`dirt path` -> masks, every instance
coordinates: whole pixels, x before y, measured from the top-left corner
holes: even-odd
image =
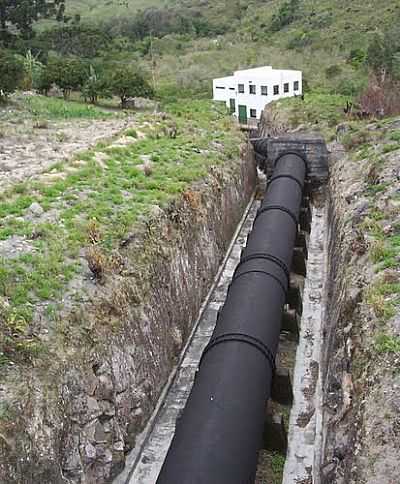
[[[20,124],[10,125],[7,130],[0,139],[0,193],[11,185],[35,177],[57,162],[68,160],[75,153],[93,146],[102,139],[111,137],[127,127],[133,118],[128,116],[105,120],[94,120],[90,119],[80,120],[73,120],[66,122],[52,121],[42,127],[35,127],[32,121],[24,121]]]

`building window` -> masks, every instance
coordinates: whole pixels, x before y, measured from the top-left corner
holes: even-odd
[[[257,110],[255,109],[250,109],[250,117],[253,118],[257,118]]]
[[[279,95],[279,85],[275,85],[274,87],[273,85],[273,91],[274,95]]]
[[[265,96],[269,95],[268,94],[268,87],[266,86],[261,86],[261,94]]]
[[[249,93],[252,94],[256,94],[256,85],[249,85]]]
[[[238,84],[238,91],[239,93],[243,93],[245,92],[245,88],[244,84]]]
[[[294,91],[299,91],[299,81],[294,81]]]
[[[224,91],[225,87],[221,86],[216,86],[216,89],[223,89]]]
[[[284,86],[284,93],[289,93],[289,83],[285,83]]]

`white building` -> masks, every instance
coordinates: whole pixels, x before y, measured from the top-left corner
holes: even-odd
[[[251,69],[235,71],[233,76],[226,77],[213,80],[213,99],[217,101],[224,101],[232,114],[239,118],[239,122],[245,124],[249,124],[249,120],[256,120],[260,119],[262,111],[269,102],[282,98],[302,95],[302,72],[293,70],[284,70],[274,69],[270,66],[264,66]]]

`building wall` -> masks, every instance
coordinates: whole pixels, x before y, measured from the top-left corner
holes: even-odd
[[[274,70],[269,66],[241,71],[236,71],[233,76],[213,80],[213,88],[214,100],[223,101],[230,107],[230,99],[235,99],[235,116],[238,116],[238,105],[246,106],[248,119],[251,119],[251,110],[255,110],[256,119],[259,119],[263,110],[268,103],[286,97],[291,97],[302,94],[302,75],[301,71],[282,70]],[[267,86],[268,95],[262,95],[261,93],[261,86]],[[250,94],[250,85],[254,85],[256,90],[256,94]],[[284,93],[284,83],[289,83],[289,92]],[[244,93],[239,93],[239,84],[244,84]],[[275,95],[273,90],[275,86],[279,86],[279,94]],[[299,82],[298,90],[294,92],[294,83]]]

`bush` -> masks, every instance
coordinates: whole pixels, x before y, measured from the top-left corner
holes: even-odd
[[[38,89],[43,93],[47,94],[52,85],[56,84],[63,92],[64,99],[68,99],[72,90],[79,90],[82,88],[89,77],[89,69],[86,63],[79,59],[71,57],[64,58],[57,56],[50,57],[46,67],[42,72],[38,80]]]
[[[326,78],[328,78],[328,79],[336,77],[340,75],[342,71],[341,67],[339,65],[335,64],[328,67],[325,71]]]
[[[274,32],[280,31],[280,30],[289,25],[295,20],[298,12],[300,2],[297,0],[286,0],[281,6],[276,14],[273,15],[271,25],[271,30]]]
[[[93,66],[90,66],[90,73],[88,78],[83,86],[81,91],[85,101],[89,100],[91,104],[96,104],[99,98],[108,98],[112,97],[110,87],[107,82],[107,79],[97,74]]]
[[[22,61],[12,53],[7,50],[0,49],[0,99],[4,99],[7,95],[15,91],[20,85],[24,77],[24,66]]]
[[[121,107],[126,108],[128,98],[133,97],[145,97],[152,98],[154,95],[154,90],[142,74],[132,67],[127,66],[125,67],[119,67],[112,72],[107,82],[111,92],[119,97],[121,101]]]
[[[358,100],[360,107],[361,113],[366,116],[373,116],[380,117],[400,114],[400,83],[387,79],[384,83],[380,83],[375,77],[371,77],[367,88],[363,91]]]

